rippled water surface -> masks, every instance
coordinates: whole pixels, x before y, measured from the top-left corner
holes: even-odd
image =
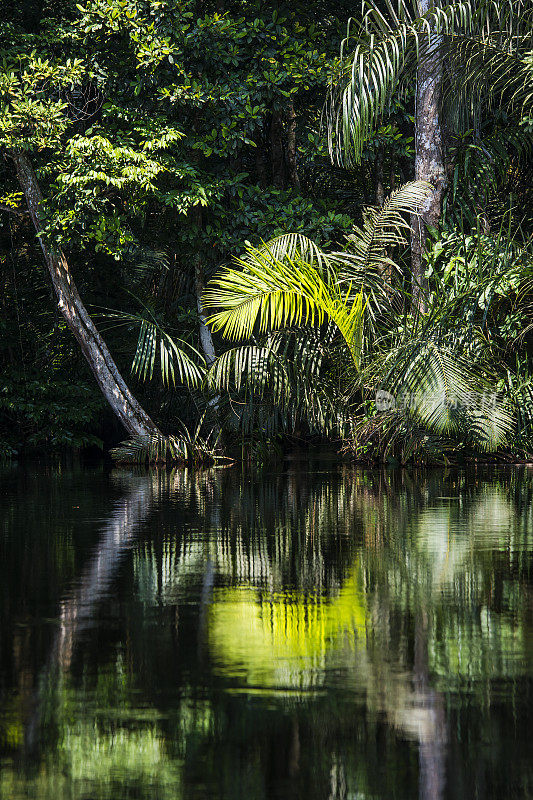
[[[4,467],[0,473],[0,796],[14,800],[122,800],[126,798],[208,800],[369,800],[399,798],[533,798],[533,469],[408,472],[367,471],[297,459],[278,471],[133,472],[86,469]]]

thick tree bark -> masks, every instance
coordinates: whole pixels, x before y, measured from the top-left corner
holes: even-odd
[[[77,340],[103,394],[113,410],[129,434],[146,438],[160,434],[158,428],[131,393],[124,381],[109,351],[82,302],[71,274],[65,257],[61,250],[52,251],[43,240],[39,237],[45,261],[50,274],[60,310],[69,328]],[[30,216],[38,236],[42,231],[41,214],[42,196],[36,176],[30,161],[26,154],[17,150],[11,154],[15,163],[18,179],[25,196]]]
[[[430,42],[423,37],[417,72],[415,119],[415,180],[429,181],[434,187],[434,192],[421,208],[420,216],[412,216],[411,250],[412,254],[412,299],[413,309],[425,314],[427,307],[427,287],[425,278],[423,257],[426,237],[426,226],[436,227],[440,218],[443,198],[446,185],[446,176],[443,153],[443,138],[439,110],[443,71],[442,56],[439,39],[433,34]],[[433,0],[418,0],[419,15],[426,14],[434,5]]]
[[[301,188],[297,171],[296,152],[297,154],[296,137],[296,116],[292,97],[289,101],[287,113],[287,153],[289,180],[292,186],[297,189]]]

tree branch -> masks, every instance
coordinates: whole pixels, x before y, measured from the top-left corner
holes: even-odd
[[[26,210],[21,210],[16,208],[12,208],[12,207],[2,203],[0,203],[0,211],[5,211],[21,217],[25,216],[29,216],[29,212]]]

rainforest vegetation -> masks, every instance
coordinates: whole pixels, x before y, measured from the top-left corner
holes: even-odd
[[[529,0],[393,0],[277,3],[255,0],[0,0],[0,305],[0,455],[5,456],[111,446],[117,459],[191,461],[230,459],[267,460],[294,446],[322,443],[361,461],[449,463],[474,459],[523,461],[533,458],[533,3]]]

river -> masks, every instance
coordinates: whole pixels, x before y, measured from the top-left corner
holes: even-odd
[[[0,797],[12,800],[145,800],[347,800],[532,798],[533,789],[533,468],[515,467],[456,470],[364,470],[312,456],[261,470],[143,471],[58,466],[0,466]]]

